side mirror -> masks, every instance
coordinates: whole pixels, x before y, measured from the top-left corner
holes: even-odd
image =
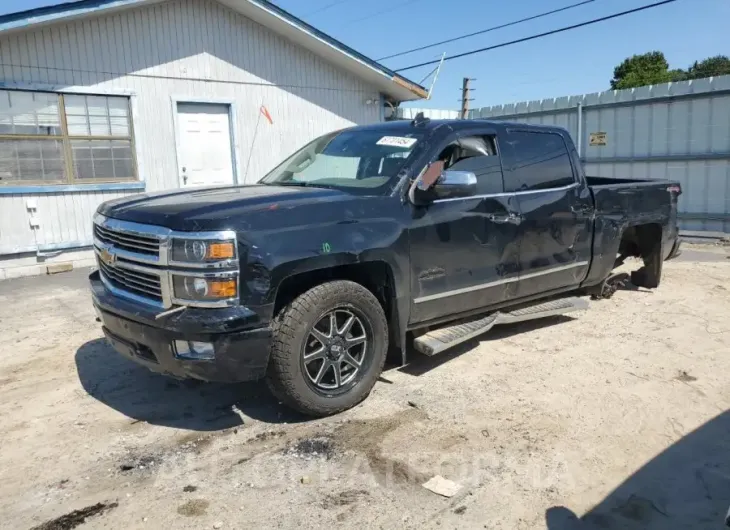
[[[475,195],[477,190],[477,180],[476,176],[473,172],[445,170],[430,187],[422,179],[418,179],[414,182],[409,191],[409,198],[414,205],[424,205],[440,199],[459,198],[464,198]]]

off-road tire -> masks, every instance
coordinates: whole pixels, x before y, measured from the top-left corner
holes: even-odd
[[[271,392],[284,404],[307,415],[320,417],[335,414],[357,405],[367,397],[381,373],[388,349],[388,326],[384,311],[376,297],[367,289],[352,281],[338,280],[319,285],[305,292],[280,311],[273,320],[270,354],[266,380]],[[372,358],[356,384],[344,394],[327,396],[311,388],[301,365],[302,348],[310,329],[321,315],[336,308],[349,308],[356,311],[366,320],[372,333],[372,345],[368,353]]]

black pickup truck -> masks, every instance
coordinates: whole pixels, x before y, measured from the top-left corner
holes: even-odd
[[[413,120],[350,128],[319,137],[286,159],[255,185],[221,187],[140,195],[101,204],[93,221],[98,267],[90,276],[94,304],[109,342],[122,354],[152,370],[183,378],[233,382],[266,378],[278,399],[310,415],[329,415],[353,406],[369,395],[390,351],[404,364],[409,347],[431,356],[500,324],[558,314],[586,307],[586,296],[607,297],[617,288],[614,269],[628,257],[640,257],[644,264],[630,275],[633,284],[654,289],[660,282],[663,261],[680,252],[676,221],[679,184],[667,181],[586,177],[569,134],[561,128],[476,120],[431,121],[420,116]]]

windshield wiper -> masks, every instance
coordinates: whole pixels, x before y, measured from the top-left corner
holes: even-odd
[[[285,181],[281,182],[273,182],[267,183],[268,185],[283,186],[293,186],[306,187],[311,184],[306,182],[290,181]]]
[[[315,182],[288,181],[287,181],[282,182],[273,182],[269,185],[287,186],[298,187],[310,187],[328,189],[334,189],[332,185],[324,184],[318,184],[315,180]]]

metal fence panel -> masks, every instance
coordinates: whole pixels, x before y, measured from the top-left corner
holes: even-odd
[[[406,108],[398,107],[396,110],[395,119],[411,120],[415,118],[418,113],[423,113],[424,117],[432,119],[459,119],[459,111],[455,110],[436,109],[414,108]]]
[[[568,130],[576,142],[587,173],[599,176],[630,178],[674,179],[680,182],[684,191],[679,203],[681,229],[730,232],[730,75],[712,78],[614,91],[486,107],[472,110],[469,117],[561,126]]]

